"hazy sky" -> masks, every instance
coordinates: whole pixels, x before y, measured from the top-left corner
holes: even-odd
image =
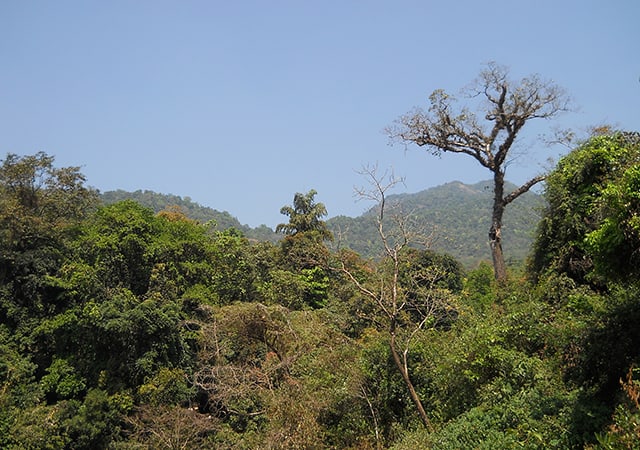
[[[455,180],[471,183],[490,178],[488,173],[461,154],[438,160],[417,148],[389,145],[383,129],[415,106],[425,105],[429,94],[440,87],[454,93],[474,79],[484,63],[492,60],[510,67],[514,79],[536,72],[566,88],[578,110],[564,115],[553,124],[581,129],[605,122],[630,130],[640,130],[640,0],[547,0],[385,1],[345,0],[249,1],[131,0],[125,1],[5,0],[0,2],[0,158],[8,153],[31,154],[41,150],[55,156],[57,166],[80,166],[90,185],[103,191],[147,189],[189,197],[201,204],[229,212],[245,224],[273,226],[288,219],[278,212],[283,205],[291,204],[294,194],[316,188],[331,217],[342,214],[355,216],[371,205],[354,201],[353,188],[365,182],[357,172],[364,164],[376,164],[406,178],[406,186],[394,192],[414,192]],[[560,153],[537,145],[508,169],[507,178],[518,183],[539,172],[546,158]]]

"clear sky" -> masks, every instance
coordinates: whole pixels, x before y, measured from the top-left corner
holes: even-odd
[[[278,212],[297,192],[318,191],[316,200],[324,203],[330,215],[358,215],[371,205],[354,201],[353,188],[365,182],[357,172],[364,164],[376,164],[406,178],[406,186],[394,192],[414,192],[455,180],[472,183],[489,178],[489,174],[462,154],[438,159],[417,148],[390,146],[382,129],[415,106],[425,105],[429,94],[440,87],[454,94],[475,78],[485,62],[494,61],[510,67],[514,78],[536,73],[566,88],[578,111],[561,116],[554,124],[580,129],[607,122],[628,130],[640,130],[640,0],[463,0],[459,1],[361,0],[236,0],[232,1],[96,0],[5,0],[0,2],[0,153],[32,154],[41,150],[56,157],[57,166],[80,166],[90,185],[102,191],[146,189],[190,197],[202,205],[230,212],[244,224],[273,226],[288,219]],[[538,172],[552,150],[534,146],[508,170],[507,178],[517,183]]]

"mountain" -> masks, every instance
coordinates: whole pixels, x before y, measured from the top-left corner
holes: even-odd
[[[401,211],[428,231],[433,229],[434,239],[432,249],[452,255],[468,267],[474,267],[479,261],[491,259],[487,236],[490,224],[493,191],[491,181],[485,181],[471,185],[455,181],[416,193],[387,196],[387,204],[391,209]],[[188,217],[204,223],[213,220],[218,231],[234,227],[253,240],[276,242],[281,236],[265,225],[255,228],[242,224],[231,214],[200,205],[190,199],[168,194],[160,194],[149,190],[130,192],[119,190],[101,193],[103,202],[108,204],[127,199],[132,199],[157,212],[169,206],[179,206]],[[522,261],[527,257],[544,202],[542,196],[529,192],[520,197],[507,207],[504,218],[503,241],[505,256],[510,263]],[[327,225],[336,238],[335,245],[351,248],[362,256],[374,258],[382,254],[382,250],[375,223],[376,212],[373,208],[358,217],[337,216],[327,220]],[[506,191],[516,189],[515,185],[507,184]]]
[[[110,204],[129,199],[137,202],[146,207],[158,212],[170,206],[178,206],[187,217],[202,223],[213,221],[216,230],[225,230],[230,228],[234,228],[240,231],[249,238],[261,241],[267,241],[276,242],[281,236],[277,235],[273,230],[265,225],[256,228],[252,228],[247,225],[241,224],[238,219],[226,211],[222,212],[212,208],[203,206],[193,201],[188,197],[182,197],[171,194],[162,194],[147,190],[138,190],[134,192],[130,192],[122,190],[108,191],[101,194],[102,201],[106,204]]]
[[[420,224],[428,233],[433,231],[432,249],[452,255],[468,267],[472,267],[482,260],[492,260],[488,243],[488,232],[490,225],[493,193],[492,182],[485,181],[470,185],[455,181],[416,193],[387,196],[388,212],[395,210],[411,217],[412,222]],[[510,263],[522,261],[527,257],[544,202],[543,197],[533,192],[528,192],[517,199],[506,208],[503,227],[503,245],[506,259]],[[364,214],[356,218],[341,216],[330,219],[327,223],[341,245],[349,247],[363,256],[373,257],[380,254],[382,250],[377,234],[375,222],[376,214],[374,207]],[[513,190],[516,186],[508,183],[505,187],[506,192]]]

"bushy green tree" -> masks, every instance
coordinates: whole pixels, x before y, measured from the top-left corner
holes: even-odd
[[[616,132],[612,134],[595,136],[560,160],[557,166],[548,176],[545,192],[548,206],[539,225],[530,266],[530,273],[537,277],[549,270],[565,273],[579,282],[589,281],[598,284],[597,275],[633,274],[638,250],[638,227],[634,218],[638,212],[637,186],[638,168],[640,164],[640,139],[637,133]],[[593,271],[595,263],[598,267],[597,274]]]
[[[83,219],[96,202],[96,192],[85,186],[85,179],[77,167],[58,168],[54,166],[54,158],[41,152],[34,155],[21,157],[14,154],[8,154],[0,166],[0,322],[9,324],[14,328],[30,329],[33,319],[47,316],[58,310],[61,306],[57,301],[58,290],[49,281],[48,276],[54,275],[59,267],[66,252],[65,239],[70,236],[73,226]]]
[[[448,331],[434,329],[416,345],[416,351],[420,351],[421,389],[436,425],[431,433],[420,431],[406,433],[391,448],[405,449],[412,448],[466,449],[485,448],[571,448],[579,443],[574,436],[564,432],[572,423],[577,391],[566,385],[558,365],[562,357],[563,343],[557,341],[553,324],[549,318],[552,307],[538,299],[530,287],[521,289],[511,287],[506,298],[495,297],[490,306],[477,310],[464,310]]]
[[[464,295],[465,303],[478,311],[488,307],[494,302],[496,298],[497,288],[492,268],[488,263],[482,262],[474,269],[468,272],[463,284],[464,288]]]
[[[333,238],[325,223],[321,218],[327,214],[325,206],[321,203],[315,203],[314,198],[316,194],[316,190],[311,190],[307,194],[295,193],[293,206],[284,206],[281,210],[282,214],[289,216],[289,223],[277,225],[276,231],[285,235],[280,244],[280,255],[278,269],[274,271],[268,282],[264,291],[267,297],[274,301],[295,309],[307,307],[318,308],[325,305],[329,295],[330,275],[328,269],[329,251],[324,242]]]
[[[251,294],[253,280],[243,249],[249,244],[239,235],[227,231],[212,238],[206,227],[177,214],[156,214],[132,201],[125,201],[98,209],[94,216],[83,223],[75,243],[75,253],[62,268],[56,282],[75,307],[42,322],[34,331],[45,361],[48,349],[54,349],[61,356],[75,359],[75,365],[93,386],[108,386],[112,389],[135,388],[155,376],[162,368],[187,368],[195,356],[196,337],[187,324],[201,303],[214,304],[247,299]]]
[[[555,330],[563,330],[557,342],[564,342],[562,368],[567,379],[580,386],[581,392],[575,407],[571,433],[577,441],[588,442],[593,439],[595,431],[602,430],[612,418],[619,403],[620,386],[619,381],[629,369],[640,362],[640,337],[633,324],[639,316],[637,257],[640,239],[637,226],[638,202],[638,172],[640,165],[640,138],[638,133],[608,132],[591,138],[561,160],[548,178],[545,194],[549,205],[540,224],[529,269],[545,301],[554,307]],[[573,331],[573,338],[568,338],[569,331]]]
[[[593,256],[594,268],[601,276],[619,280],[640,275],[640,135],[636,144],[637,160],[629,167],[624,169],[617,179],[608,181],[602,190],[600,200],[596,206],[596,213],[602,218],[596,229],[590,232],[586,237],[586,248]]]
[[[325,223],[321,218],[327,215],[326,207],[321,203],[316,203],[314,198],[317,193],[315,190],[310,190],[307,194],[297,193],[294,195],[293,206],[282,206],[280,213],[289,217],[289,223],[278,224],[275,232],[290,235],[315,231],[318,232],[323,239],[331,239],[332,236]]]
[[[248,241],[232,231],[211,235],[207,226],[192,221],[175,211],[157,214],[129,200],[99,209],[76,226],[74,234],[68,238],[66,252],[61,254],[56,270],[46,275],[46,285],[51,287],[46,298],[58,306],[47,316],[28,314],[32,327],[24,333],[23,341],[28,343],[33,363],[31,383],[35,392],[32,416],[25,416],[26,422],[14,423],[21,437],[13,437],[13,443],[25,439],[32,424],[26,418],[49,414],[57,418],[53,430],[41,430],[43,435],[61,433],[61,446],[69,446],[67,439],[74,433],[79,433],[73,442],[88,442],[76,448],[95,448],[96,439],[106,446],[117,432],[103,436],[97,416],[82,417],[89,409],[85,404],[96,388],[110,395],[128,394],[132,401],[170,406],[190,401],[195,392],[188,376],[194,363],[200,343],[199,334],[203,306],[250,299],[255,279],[247,255]],[[15,398],[6,397],[9,424],[13,417]],[[125,411],[117,408],[107,414],[120,417]],[[82,426],[91,436],[80,433]],[[90,431],[95,424],[100,430]]]

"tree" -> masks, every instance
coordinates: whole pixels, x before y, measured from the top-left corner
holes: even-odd
[[[320,218],[328,214],[323,203],[315,203],[314,198],[317,192],[313,189],[306,194],[296,193],[294,197],[293,206],[285,206],[281,208],[281,213],[290,217],[289,223],[276,226],[276,232],[286,234],[280,245],[280,263],[282,270],[271,272],[271,285],[277,288],[271,293],[278,294],[282,297],[279,301],[291,308],[297,308],[303,305],[307,305],[316,308],[322,307],[327,299],[328,295],[329,279],[326,272],[328,264],[329,252],[324,241],[333,239],[332,233],[328,229],[326,223]],[[287,291],[294,296],[286,300],[281,294]]]
[[[640,228],[638,221],[640,202],[638,191],[640,184],[640,137],[639,133],[613,132],[607,135],[595,135],[560,160],[557,166],[549,175],[546,183],[545,196],[548,205],[539,224],[529,267],[530,273],[535,280],[549,270],[560,272],[580,283],[602,284],[613,278],[632,279],[637,276],[638,258],[640,243]]]
[[[419,258],[409,250],[409,245],[419,243],[428,244],[429,238],[425,240],[424,233],[413,230],[406,217],[401,214],[391,217],[396,227],[390,227],[393,232],[387,232],[385,215],[387,211],[386,192],[401,181],[392,175],[385,181],[385,176],[379,178],[375,168],[365,168],[362,173],[369,178],[371,189],[360,189],[357,194],[363,198],[376,201],[378,205],[376,221],[379,237],[383,245],[385,259],[379,264],[380,272],[369,271],[370,281],[350,265],[346,257],[341,262],[341,271],[356,287],[364,296],[374,303],[378,316],[373,321],[383,324],[389,337],[389,348],[394,364],[401,376],[422,423],[427,429],[432,430],[432,426],[419,394],[412,380],[409,368],[409,354],[412,342],[421,330],[428,326],[435,326],[441,319],[445,319],[453,309],[448,289],[439,286],[444,277],[444,269],[428,262],[429,255],[425,253],[425,264],[419,264]],[[407,268],[413,266],[412,271]]]
[[[70,230],[85,217],[86,213],[97,203],[97,193],[84,185],[85,179],[77,167],[55,168],[53,156],[40,152],[30,156],[7,155],[0,165],[0,321],[17,326],[23,325],[27,331],[31,325],[22,322],[28,317],[45,316],[59,306],[54,302],[55,292],[47,277],[55,273],[65,251],[65,239],[70,236]]]
[[[435,90],[430,97],[430,107],[428,111],[418,109],[403,116],[388,131],[390,136],[407,144],[411,143],[426,147],[431,154],[438,156],[444,152],[465,154],[473,158],[492,173],[494,188],[492,218],[489,234],[495,277],[502,281],[506,279],[506,268],[503,253],[501,236],[504,210],[510,203],[544,179],[544,175],[535,176],[510,193],[505,193],[505,174],[509,155],[524,126],[533,119],[549,119],[568,109],[568,99],[564,91],[552,82],[543,80],[536,74],[516,82],[509,79],[507,68],[490,62],[467,92],[471,97],[484,99],[484,110],[479,115],[465,107],[457,110],[455,98],[440,90]],[[483,127],[477,115],[482,116],[490,125]]]
[[[601,192],[601,197],[597,203],[595,211],[600,220],[598,227],[586,236],[586,248],[593,256],[595,270],[599,275],[611,279],[638,279],[640,258],[640,133],[620,133],[613,138],[618,140],[620,147],[624,148],[624,164],[616,168],[617,174],[611,174],[617,177],[608,180]]]
[[[307,194],[297,193],[294,196],[293,207],[289,206],[282,206],[280,213],[289,217],[289,223],[286,224],[282,223],[277,225],[276,232],[288,235],[313,231],[318,232],[323,239],[331,239],[332,236],[325,223],[321,218],[327,215],[326,207],[321,203],[315,203],[314,198],[317,193],[313,188]]]

